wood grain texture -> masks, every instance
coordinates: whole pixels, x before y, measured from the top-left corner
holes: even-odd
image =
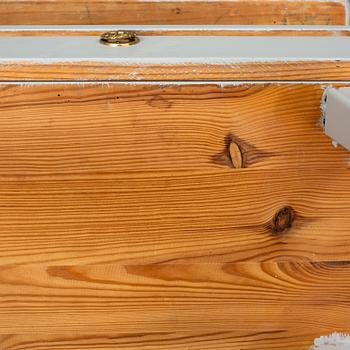
[[[73,84],[21,85],[2,85],[1,93],[0,144],[0,264],[45,262],[76,263],[195,261],[231,261],[300,260],[327,261],[348,259],[350,251],[350,210],[349,153],[341,148],[335,149],[319,125],[321,97],[324,89],[318,85],[244,85],[240,86],[190,85]],[[295,212],[294,228],[287,234],[274,235],[274,226],[280,226],[280,218],[272,225],[276,213],[289,205]],[[242,151],[243,169],[234,169],[228,157],[227,143],[233,139]]]
[[[126,350],[135,349],[147,349],[162,350],[166,349],[179,350],[189,349],[200,350],[214,349],[227,350],[253,350],[270,349],[279,350],[283,349],[294,350],[302,350],[309,349],[315,338],[319,336],[319,333],[305,330],[299,332],[294,330],[278,329],[272,331],[262,332],[236,331],[234,326],[232,331],[221,331],[195,332],[191,331],[183,332],[159,332],[123,333],[113,332],[100,334],[79,332],[53,333],[13,334],[0,335],[0,344],[7,350],[20,350],[18,349],[35,350],[39,349],[46,350],[51,350],[54,348],[60,350],[115,350],[115,348]]]
[[[127,349],[140,348],[160,349],[164,348],[187,349],[192,346],[196,349],[258,349],[263,347],[275,349],[298,349],[311,344],[313,337],[337,329],[349,332],[349,263],[254,263],[205,264],[96,265],[90,266],[2,266],[0,273],[1,292],[0,325],[0,344],[5,350],[18,349],[55,348],[72,349],[76,347],[106,349],[116,346]],[[12,337],[6,335],[18,333],[23,335]],[[49,333],[54,330],[57,335]]]
[[[132,350],[213,350],[308,349],[316,337],[336,331],[350,332],[350,185],[349,152],[332,146],[319,125],[321,96],[326,86],[317,84],[171,85],[160,85],[109,83],[43,84],[0,84],[0,350]],[[241,153],[240,166],[235,168],[231,155],[238,151],[232,144],[236,144]]]
[[[186,63],[180,64],[119,64],[106,62],[86,61],[77,62],[39,63],[18,60],[7,62],[0,62],[0,82],[13,81],[70,81],[74,80],[87,81],[196,81],[300,81],[348,81],[350,74],[350,61],[329,60],[323,61],[319,60],[311,61],[292,61],[246,62],[223,64]]]
[[[82,1],[78,0],[2,0],[0,4],[0,24],[4,25],[13,24],[137,24],[268,24],[338,25],[347,25],[346,0],[316,1],[268,0],[202,1],[176,1],[97,0]]]

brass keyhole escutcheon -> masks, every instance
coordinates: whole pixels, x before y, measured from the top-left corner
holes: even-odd
[[[101,35],[100,43],[111,46],[128,46],[136,44],[140,41],[135,32],[118,30],[119,31],[113,31],[107,32]]]

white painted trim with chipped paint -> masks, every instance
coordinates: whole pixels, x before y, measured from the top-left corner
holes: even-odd
[[[344,147],[350,150],[350,87],[342,87],[338,88],[330,87],[324,92],[323,102],[321,106],[323,114],[323,125],[326,135],[332,138],[334,145],[340,144]]]
[[[1,36],[0,41],[0,63],[27,62],[48,64],[52,63],[89,62],[102,62],[123,65],[135,64],[142,65],[152,64],[161,65],[186,64],[204,64],[209,65],[214,64],[227,65],[248,62],[279,62],[308,61],[350,61],[350,37],[324,37],[290,36],[286,37],[270,36],[168,36],[142,36],[139,44],[127,47],[112,47],[101,44],[97,36],[19,36],[11,37]]]
[[[314,345],[309,349],[312,350],[350,350],[350,335],[345,334],[341,333],[333,333],[327,336],[322,336],[316,339],[315,338]]]

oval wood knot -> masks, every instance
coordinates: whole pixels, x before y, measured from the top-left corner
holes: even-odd
[[[228,153],[229,159],[233,168],[242,168],[243,166],[243,157],[241,149],[239,145],[235,142],[231,140],[231,141],[228,146]]]
[[[295,214],[293,208],[289,207],[291,206],[286,206],[279,210],[275,215],[272,222],[272,231],[275,233],[281,233],[291,228],[292,225],[295,218]]]

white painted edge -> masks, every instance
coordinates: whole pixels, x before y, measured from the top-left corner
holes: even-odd
[[[324,92],[323,101],[321,105],[323,123],[325,134],[331,137],[335,146],[339,144],[350,150],[350,87],[334,88],[330,87]],[[348,336],[349,340],[349,346],[350,344],[350,336]]]

